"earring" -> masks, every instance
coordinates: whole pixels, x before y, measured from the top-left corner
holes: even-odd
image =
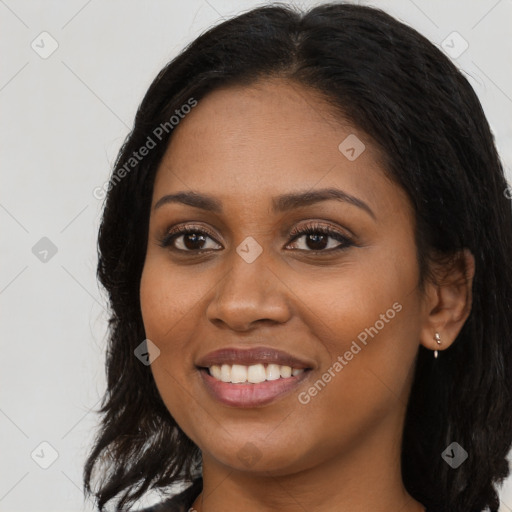
[[[436,331],[434,338],[438,345],[441,345],[441,341],[440,334],[437,332]],[[435,350],[434,353],[434,358],[437,358],[438,356],[438,350]]]

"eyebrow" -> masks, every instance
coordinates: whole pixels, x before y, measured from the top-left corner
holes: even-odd
[[[322,201],[331,200],[335,200],[351,204],[365,211],[374,219],[376,219],[375,215],[371,208],[363,201],[339,189],[331,188],[317,190],[291,193],[272,198],[272,209],[274,213],[282,213],[294,209],[311,205]],[[176,193],[163,196],[155,203],[154,210],[155,210],[166,204],[175,203],[180,203],[205,210],[215,213],[222,213],[223,209],[221,202],[213,197],[189,191],[182,191]]]

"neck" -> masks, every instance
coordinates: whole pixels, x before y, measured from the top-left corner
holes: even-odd
[[[361,435],[361,439],[349,449],[342,453],[295,472],[287,471],[282,474],[266,471],[255,472],[237,471],[203,454],[203,491],[193,504],[192,510],[198,512],[216,512],[242,509],[246,512],[288,512],[300,510],[311,512],[330,512],[337,511],[366,512],[370,511],[381,512],[424,512],[425,508],[407,493],[402,481],[400,459],[401,443],[396,441],[396,432],[401,430],[403,425],[395,418],[367,435]],[[313,460],[317,454],[312,454],[307,460]]]

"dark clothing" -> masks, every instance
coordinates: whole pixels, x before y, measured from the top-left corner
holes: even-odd
[[[202,478],[195,480],[193,484],[181,493],[162,503],[152,506],[139,512],[188,512],[195,500],[202,490]],[[425,512],[434,512],[433,510],[429,509]]]

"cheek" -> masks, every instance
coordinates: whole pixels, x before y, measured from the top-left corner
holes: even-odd
[[[205,279],[191,280],[189,275],[170,265],[168,260],[163,256],[148,254],[142,274],[140,286],[140,297],[141,309],[146,336],[157,344],[162,352],[169,350],[169,340],[173,340],[174,348],[179,348],[178,344],[183,337],[176,334],[189,326],[193,319],[194,314],[200,303],[205,291],[201,287]]]
[[[322,342],[323,353],[322,360],[321,382],[304,397],[304,401],[317,396],[314,407],[327,412],[329,402],[340,409],[355,411],[390,406],[390,402],[407,393],[415,356],[418,351],[421,322],[421,302],[417,284],[419,279],[415,248],[403,245],[400,249],[400,254],[392,248],[387,251],[369,249],[364,257],[350,261],[337,272],[309,281],[298,273],[293,288],[302,305],[301,317],[306,318],[312,331]]]
[[[180,278],[181,274],[170,266],[168,261],[164,261],[156,255],[148,254],[141,278],[140,289],[140,302],[146,337],[158,346],[161,354],[151,363],[151,370],[158,390],[168,410],[178,423],[187,425],[187,418],[196,416],[195,409],[190,402],[190,378],[195,370],[191,353],[186,348],[195,321],[194,312],[201,295],[197,289],[190,289],[183,278]]]
[[[297,304],[302,305],[302,311],[298,314],[314,324],[314,332],[322,341],[333,357],[349,349],[352,341],[360,335],[360,339],[364,342],[365,336],[369,338],[368,329],[375,335],[386,337],[393,332],[393,336],[406,341],[407,337],[403,331],[404,321],[416,317],[419,313],[419,298],[417,293],[418,273],[414,250],[402,252],[399,256],[394,250],[385,251],[380,248],[366,248],[356,250],[338,269],[312,273],[298,272],[288,278],[287,283],[298,299]]]

